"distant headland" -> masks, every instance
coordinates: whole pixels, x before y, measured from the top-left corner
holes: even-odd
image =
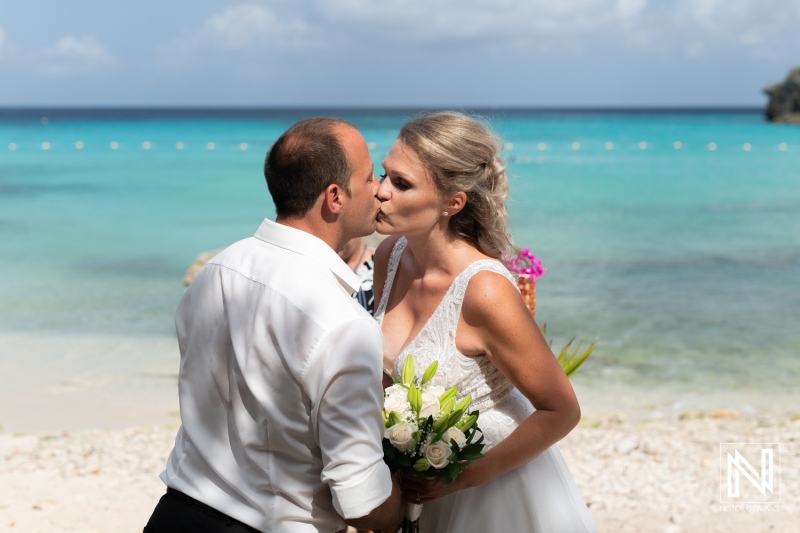
[[[800,68],[795,68],[789,73],[784,81],[770,85],[764,88],[764,92],[771,97],[766,112],[766,118],[770,121],[775,122],[800,124]]]

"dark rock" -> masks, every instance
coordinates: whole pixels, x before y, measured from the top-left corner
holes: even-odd
[[[773,122],[792,123],[796,123],[800,124],[800,68],[796,68],[791,71],[783,82],[773,84],[764,88],[764,92],[770,96],[770,100],[765,114],[768,120]]]

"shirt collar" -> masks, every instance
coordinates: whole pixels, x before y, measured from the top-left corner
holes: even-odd
[[[360,281],[358,277],[328,244],[317,237],[305,231],[264,219],[254,236],[260,240],[305,256],[309,259],[320,263],[331,271],[336,277],[342,286],[350,293],[357,291],[360,285]]]

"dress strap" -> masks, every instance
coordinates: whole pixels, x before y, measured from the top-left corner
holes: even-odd
[[[380,302],[375,311],[375,317],[382,319],[382,316],[385,311],[397,269],[399,264],[400,258],[407,245],[407,240],[402,235],[395,244],[390,255],[387,270],[386,279],[383,288]]]
[[[514,278],[505,266],[497,260],[487,259],[482,259],[473,262],[462,271],[453,282],[452,291],[449,297],[450,302],[449,309],[452,314],[451,319],[455,329],[457,325],[466,291],[470,280],[477,273],[483,271],[490,271],[502,275],[519,291],[518,287]]]

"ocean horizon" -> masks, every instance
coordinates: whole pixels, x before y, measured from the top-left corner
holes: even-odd
[[[761,109],[467,109],[484,117],[505,140],[510,186],[509,208],[515,244],[532,249],[548,270],[537,286],[537,321],[546,322],[556,350],[572,336],[598,340],[598,349],[576,376],[576,383],[589,388],[618,384],[644,390],[656,388],[707,391],[796,392],[800,371],[800,283],[800,127],[766,123]],[[172,317],[183,290],[182,274],[200,252],[224,247],[253,233],[262,219],[275,214],[261,171],[266,149],[293,121],[316,114],[336,115],[356,123],[369,145],[377,172],[402,123],[423,109],[81,108],[0,108],[0,330],[0,373],[9,389],[54,387],[65,380],[84,388],[94,383],[147,382],[178,370]],[[124,339],[124,347],[112,351],[116,339]]]

